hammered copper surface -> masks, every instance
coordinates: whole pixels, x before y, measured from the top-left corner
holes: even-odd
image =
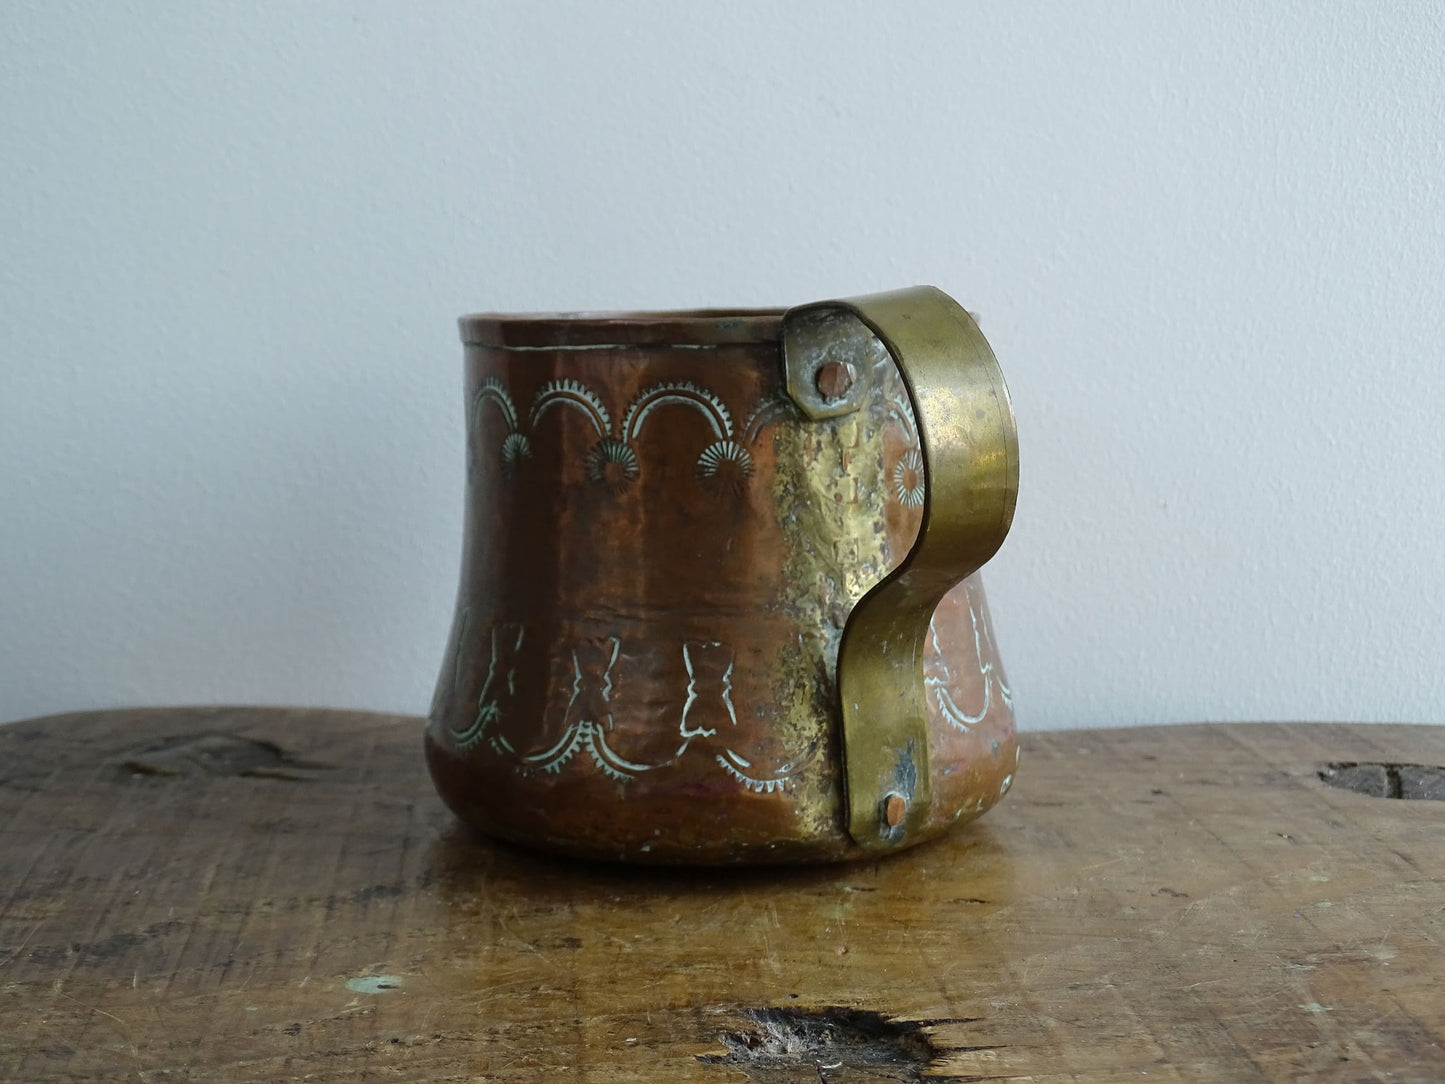
[[[427,757],[441,794],[462,819],[489,833],[567,853],[655,862],[808,861],[852,856],[843,799],[834,671],[840,633],[854,604],[906,554],[918,532],[925,480],[910,403],[891,359],[875,359],[871,389],[859,411],[821,421],[805,420],[784,393],[776,313],[680,313],[649,316],[465,319],[468,483],[464,560],[456,616],[427,729]],[[924,670],[929,692],[932,806],[915,842],[983,812],[1007,791],[1018,758],[1012,712],[980,582],[973,576],[949,593],[936,612]]]

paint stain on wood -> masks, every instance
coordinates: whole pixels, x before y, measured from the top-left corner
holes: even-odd
[[[355,977],[346,981],[345,985],[348,990],[355,993],[374,994],[383,994],[400,989],[404,982],[402,976],[384,974],[378,975]]]

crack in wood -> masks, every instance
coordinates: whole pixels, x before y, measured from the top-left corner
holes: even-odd
[[[330,765],[293,757],[273,742],[228,733],[205,733],[179,737],[126,754],[120,763],[123,770],[139,775],[163,777],[201,776],[234,776],[271,779],[292,782],[308,782],[315,778],[313,773],[331,769]]]
[[[782,1084],[796,1080],[798,1069],[812,1070],[821,1084],[834,1080],[888,1081],[909,1084],[926,1080],[945,1082],[960,1080],[954,1076],[922,1075],[947,1054],[993,1048],[977,1046],[957,1048],[936,1045],[926,1030],[933,1026],[967,1021],[896,1019],[875,1011],[840,1007],[817,1008],[764,1007],[737,1009],[743,1025],[716,1036],[729,1052],[724,1055],[700,1055],[697,1060],[705,1064],[724,1065],[740,1069],[755,1084]]]
[[[1329,786],[1352,791],[1372,797],[1411,800],[1445,800],[1445,767],[1403,763],[1375,762],[1334,762],[1326,765],[1317,772],[1319,778]]]

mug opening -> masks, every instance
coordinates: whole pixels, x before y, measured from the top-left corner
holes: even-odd
[[[528,313],[524,314],[483,313],[464,316],[458,321],[461,338],[465,345],[507,349],[539,350],[588,348],[599,349],[635,346],[678,346],[698,348],[733,344],[777,342],[780,332],[783,309],[732,309],[721,308],[665,311]]]

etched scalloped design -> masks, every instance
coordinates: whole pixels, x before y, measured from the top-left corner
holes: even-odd
[[[749,443],[755,443],[765,429],[779,421],[790,418],[798,417],[799,413],[794,403],[787,395],[775,392],[763,398],[753,409],[746,418],[742,430],[743,437]]]
[[[727,773],[749,790],[758,793],[771,793],[788,790],[792,782],[787,775],[776,778],[759,778],[748,775],[722,755],[717,755],[715,759]]]
[[[484,403],[492,401],[500,410],[510,432],[516,432],[518,428],[518,417],[514,402],[506,388],[498,378],[490,377],[482,381],[473,397],[473,414],[474,418]]]
[[[731,416],[726,407],[716,395],[687,381],[654,384],[640,392],[627,409],[621,431],[624,439],[631,440],[636,438],[646,417],[659,406],[672,403],[690,406],[702,412],[709,422],[717,439],[731,438],[733,431]]]
[[[548,382],[541,387],[534,398],[529,418],[529,428],[534,428],[543,414],[554,405],[563,404],[579,410],[588,416],[600,436],[607,437],[611,432],[612,427],[609,413],[599,397],[582,383],[572,379],[559,379]]]

